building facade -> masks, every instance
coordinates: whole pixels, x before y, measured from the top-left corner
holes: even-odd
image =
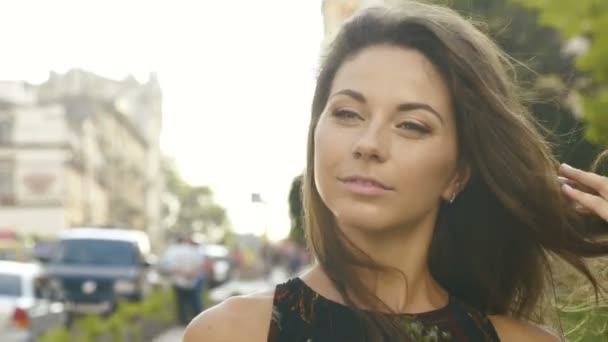
[[[14,229],[21,233],[52,236],[61,229],[83,225],[119,225],[147,231],[154,242],[162,237],[161,202],[164,182],[160,166],[161,93],[157,79],[153,74],[147,83],[140,83],[131,77],[121,81],[110,80],[79,70],[72,70],[62,75],[52,74],[46,83],[35,86],[17,82],[0,84],[0,229]]]

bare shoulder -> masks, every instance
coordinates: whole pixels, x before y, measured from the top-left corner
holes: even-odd
[[[251,341],[266,341],[271,319],[273,296],[273,291],[243,296],[238,296],[232,297],[217,305],[199,314],[187,327],[183,337],[183,342],[198,342],[203,341],[216,342],[244,340]]]
[[[523,342],[527,341],[542,342],[558,342],[562,341],[557,335],[547,329],[541,327],[530,323],[505,316],[499,315],[489,317],[497,332],[501,341],[506,342]]]

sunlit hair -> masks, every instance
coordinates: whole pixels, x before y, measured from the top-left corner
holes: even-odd
[[[368,47],[385,44],[417,50],[432,62],[442,76],[449,89],[454,109],[458,140],[458,152],[461,163],[466,163],[472,169],[472,177],[453,205],[442,204],[431,246],[429,264],[434,277],[450,294],[486,314],[503,314],[523,319],[538,320],[533,314],[550,276],[549,257],[554,255],[562,259],[584,274],[598,291],[596,280],[585,264],[583,258],[608,254],[608,243],[594,239],[592,231],[561,193],[557,177],[558,164],[534,121],[521,102],[514,82],[512,61],[484,34],[472,24],[448,8],[405,1],[397,8],[376,8],[366,9],[346,22],[329,47],[321,65],[313,101],[308,140],[307,165],[303,187],[303,191],[308,241],[317,261],[348,304],[369,324],[364,325],[384,337],[391,336],[399,327],[388,319],[374,317],[355,307],[354,302],[365,303],[366,307],[388,310],[388,306],[366,287],[354,271],[358,267],[387,271],[386,265],[380,265],[350,242],[336,225],[333,215],[321,199],[314,178],[314,134],[319,118],[326,106],[331,86],[337,71],[346,62]]]

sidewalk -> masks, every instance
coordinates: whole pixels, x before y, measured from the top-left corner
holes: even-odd
[[[182,340],[182,336],[185,328],[183,326],[181,327],[175,327],[168,330],[161,335],[154,339],[152,342],[181,342]]]

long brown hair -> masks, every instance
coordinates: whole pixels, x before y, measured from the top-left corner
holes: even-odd
[[[585,222],[561,193],[557,175],[558,164],[537,125],[522,103],[520,93],[514,83],[514,63],[484,34],[472,24],[450,9],[407,1],[398,8],[369,8],[346,22],[329,47],[320,69],[314,95],[308,139],[307,165],[303,187],[303,192],[308,241],[317,261],[348,304],[364,318],[366,313],[355,306],[353,298],[374,308],[388,307],[364,285],[353,269],[361,266],[380,271],[387,270],[351,243],[336,225],[333,215],[321,199],[314,178],[314,134],[320,115],[324,111],[335,74],[343,63],[367,47],[382,44],[414,49],[425,55],[440,72],[449,88],[456,116],[459,156],[472,170],[470,181],[452,205],[442,205],[430,249],[429,263],[432,274],[449,293],[486,314],[502,314],[534,321],[533,313],[540,299],[550,272],[549,256],[554,254],[584,274],[597,290],[597,282],[583,259],[608,254],[608,242],[595,239]]]

